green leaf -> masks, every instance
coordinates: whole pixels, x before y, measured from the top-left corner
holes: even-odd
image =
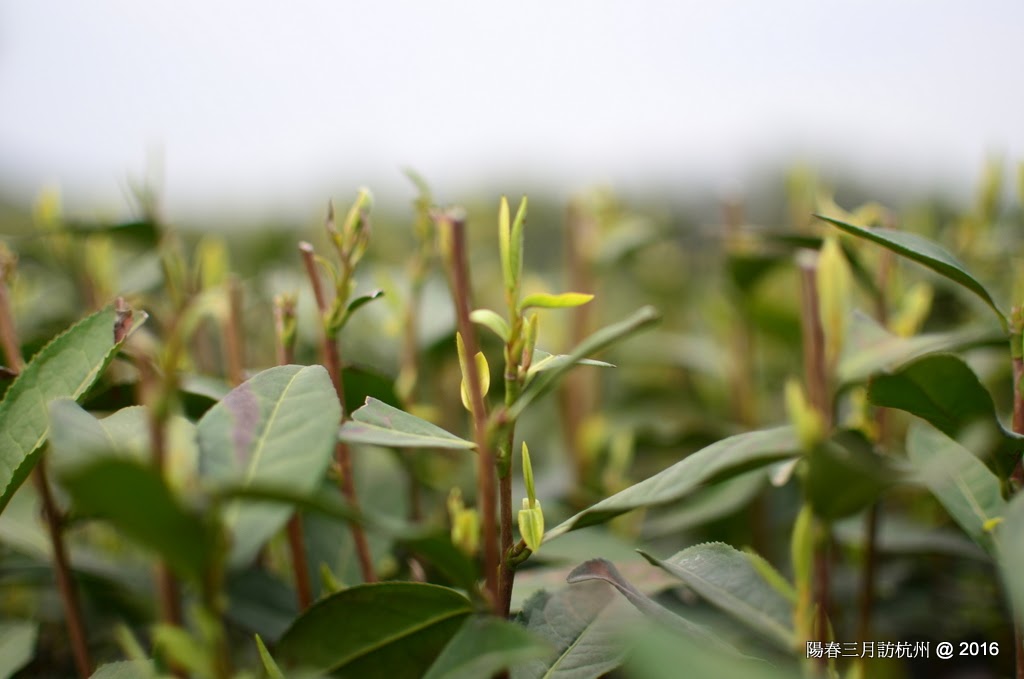
[[[472,611],[472,605],[465,597],[453,590],[430,584],[406,582],[390,582],[357,586],[337,593],[319,601],[298,618],[286,632],[277,647],[278,660],[284,665],[298,665],[340,677],[386,677],[390,679],[417,678],[422,676]]]
[[[237,387],[206,413],[197,425],[201,475],[216,486],[268,485],[302,494],[314,492],[331,459],[341,409],[327,371],[320,365],[304,367],[290,364],[263,371]],[[288,507],[247,502],[228,502],[224,508],[222,520],[233,536],[230,560],[232,565],[239,566],[251,560],[262,545],[286,523],[292,511]]]
[[[548,309],[569,308],[581,306],[589,302],[593,299],[594,295],[585,293],[567,292],[558,294],[538,293],[528,295],[520,302],[519,309],[521,312],[529,308],[544,308]]]
[[[1023,441],[1024,436],[1007,431],[999,421],[991,395],[968,365],[960,358],[951,354],[934,354],[917,359],[888,374],[875,376],[869,383],[868,398],[875,405],[907,411],[925,420],[950,437],[955,437],[967,426],[979,420],[983,421],[1009,441]]]
[[[1012,607],[1014,619],[1019,623],[1024,622],[1024,495],[1017,495],[1005,509],[1005,518],[995,529],[997,561]]]
[[[607,367],[612,368],[617,367],[613,364],[602,361],[590,359],[575,360],[569,355],[564,354],[558,355],[553,355],[541,350],[535,350],[528,373],[528,379],[541,372],[560,368],[564,366],[583,365],[597,367]]]
[[[761,492],[768,482],[768,473],[763,469],[756,469],[694,492],[690,497],[675,506],[667,507],[656,515],[648,515],[644,525],[643,535],[646,540],[670,536],[675,536],[714,520],[734,514],[747,505]]]
[[[567,581],[571,584],[595,580],[606,582],[616,588],[623,597],[642,613],[693,639],[700,641],[723,652],[732,653],[737,652],[730,645],[724,642],[709,629],[673,613],[643,594],[621,576],[613,564],[603,559],[593,559],[580,565],[569,574]]]
[[[208,566],[216,556],[216,534],[204,517],[183,507],[162,478],[152,467],[122,459],[104,459],[74,469],[63,477],[63,485],[67,488],[78,511],[104,519],[136,543],[158,553],[179,576],[194,582],[201,582]]]
[[[516,419],[530,403],[550,389],[562,375],[582,360],[635,333],[652,325],[660,319],[658,312],[652,307],[647,306],[640,309],[625,320],[601,329],[584,340],[568,355],[568,359],[551,369],[543,372],[530,382],[508,410],[506,415],[512,420]]]
[[[876,501],[882,492],[898,480],[899,474],[885,458],[874,452],[870,443],[858,432],[843,431],[814,448],[808,456],[806,474],[804,478],[804,492],[816,516],[830,521],[839,519],[861,511]]]
[[[491,677],[503,670],[508,670],[528,661],[549,656],[551,647],[520,626],[489,615],[478,615],[467,619],[425,675],[423,679],[476,679],[482,677]]]
[[[51,400],[59,398],[81,399],[94,383],[121,346],[114,343],[113,332],[117,315],[112,307],[88,317],[72,327],[44,347],[25,367],[9,388],[0,407],[0,428],[5,434],[0,440],[0,513],[5,508],[10,499],[35,465],[49,429],[48,405]],[[129,335],[145,320],[145,315],[139,312]]]
[[[1006,511],[1006,503],[1003,499],[998,478],[977,457],[954,441],[932,427],[916,420],[911,425],[907,437],[907,451],[909,459],[923,482],[965,532],[980,545],[991,552],[993,545],[991,536],[985,529],[985,523],[1004,515]]]
[[[335,331],[340,331],[347,323],[355,312],[363,306],[371,302],[384,296],[385,292],[379,289],[368,294],[357,297],[353,299],[349,302]]]
[[[155,666],[151,661],[141,660],[130,660],[104,664],[91,675],[91,679],[157,679],[158,675]]]
[[[269,679],[286,679],[284,675],[267,649],[259,634],[255,634],[255,639],[259,656]]]
[[[422,419],[386,404],[373,398],[367,398],[365,405],[354,412],[350,421],[346,421],[341,427],[339,434],[341,440],[351,443],[360,443],[391,447],[462,449],[471,449],[476,446],[471,442],[460,438]]]
[[[6,620],[0,622],[0,678],[6,679],[11,677],[34,657],[38,630],[38,623],[25,620]]]
[[[904,364],[923,355],[945,351],[956,351],[974,346],[996,342],[1001,346],[1005,346],[1005,336],[996,336],[989,330],[969,327],[946,333],[928,334],[905,338],[894,335],[863,313],[855,312],[851,318],[850,330],[845,349],[837,370],[837,377],[842,385],[862,382],[878,372]]]
[[[791,426],[745,433],[725,439],[694,453],[672,466],[653,476],[587,508],[546,533],[545,543],[570,531],[605,522],[617,516],[637,508],[663,505],[680,500],[706,485],[753,469],[796,456],[801,447]]]
[[[475,560],[459,549],[453,544],[447,531],[443,533],[422,535],[404,539],[399,542],[426,565],[431,566],[455,587],[469,591],[475,590],[480,576]]]
[[[50,403],[49,464],[58,477],[81,465],[103,458],[117,457],[147,463],[152,459],[149,415],[145,407],[135,406],[124,408],[100,420],[69,399],[58,399]],[[198,453],[195,425],[184,417],[172,416],[166,424],[165,474],[172,488],[182,490],[194,487],[198,470]]]
[[[985,287],[971,275],[955,257],[935,242],[916,234],[903,231],[880,228],[865,228],[820,215],[815,215],[852,235],[874,242],[902,256],[917,262],[969,290],[979,297],[995,312],[1004,331],[1008,330],[1008,319],[999,308]]]
[[[736,619],[769,638],[787,650],[793,650],[796,642],[793,635],[792,607],[789,601],[767,582],[752,563],[750,556],[723,543],[705,543],[688,548],[665,560],[658,559],[644,552],[640,552],[650,563],[677,577],[698,594]]]
[[[621,630],[624,625],[635,620],[637,614],[620,600],[613,600],[612,590],[602,583],[592,582],[575,585],[552,592],[540,591],[525,602],[518,620],[531,632],[550,643],[555,651],[545,657],[526,661],[513,668],[511,674],[512,679],[575,679],[604,676],[621,665],[625,658],[628,650],[622,639]]]
[[[506,320],[497,313],[489,309],[476,309],[470,313],[470,319],[474,322],[488,328],[492,331],[507,344],[511,335],[511,330]]]

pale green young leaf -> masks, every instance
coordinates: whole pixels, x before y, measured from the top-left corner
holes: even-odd
[[[478,309],[471,312],[470,319],[476,323],[485,326],[497,335],[503,342],[508,342],[511,335],[511,330],[506,320],[495,312],[489,309]]]
[[[524,311],[529,308],[544,308],[548,309],[571,308],[581,306],[589,302],[593,299],[594,295],[574,292],[568,292],[559,294],[539,293],[528,295],[520,302],[519,307],[520,312]]]

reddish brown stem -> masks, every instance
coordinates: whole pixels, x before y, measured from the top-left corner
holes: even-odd
[[[32,476],[41,501],[52,552],[56,581],[63,608],[77,672],[84,679],[92,674],[92,664],[89,654],[81,605],[64,542],[61,516],[48,484],[45,465],[45,457],[41,457],[35,467]],[[24,362],[10,304],[7,283],[10,263],[4,260],[0,265],[0,342],[9,368],[19,374],[24,368]]]
[[[475,329],[470,319],[470,282],[465,240],[465,223],[463,215],[450,213],[441,218],[451,230],[451,269],[453,293],[456,310],[457,325],[470,360],[466,361],[466,378],[472,409],[474,435],[478,453],[477,483],[478,487],[478,499],[481,509],[483,531],[484,561],[486,589],[496,610],[501,606],[498,585],[499,556],[497,535],[495,531],[496,519],[495,457],[489,440],[485,407],[476,361],[472,359],[479,351]]]
[[[342,409],[342,420],[346,418],[341,358],[336,338],[328,332],[327,321],[329,309],[316,266],[314,251],[309,243],[303,242],[298,246],[314,293],[321,320],[322,334],[322,359],[331,379]],[[353,476],[353,469],[350,450],[344,442],[338,441],[335,448],[335,458],[340,476],[339,485],[342,493],[349,505],[358,512],[360,507]],[[355,545],[362,576],[365,582],[370,583],[377,580],[367,539],[363,527],[356,523],[350,523],[350,528]]]
[[[824,334],[819,309],[819,300],[816,277],[817,269],[817,253],[805,251],[798,256],[801,280],[801,313],[805,377],[810,403],[820,413],[827,431],[831,430],[832,410],[829,395],[828,375],[826,366]],[[814,630],[817,640],[828,640],[828,625],[830,591],[829,554],[829,536],[824,534],[818,542],[814,554],[814,596],[817,612]],[[828,660],[822,659],[823,666]]]
[[[498,614],[503,617],[508,617],[510,612],[512,592],[514,587],[515,571],[508,558],[509,553],[513,546],[512,497],[512,476],[511,473],[499,477],[500,523],[500,560],[501,564],[499,574]]]

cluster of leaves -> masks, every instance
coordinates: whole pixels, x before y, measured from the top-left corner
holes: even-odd
[[[1024,611],[1024,514],[1018,490],[1024,399],[1013,385],[1024,368],[1020,307],[1004,312],[1005,249],[1017,247],[1020,209],[1000,209],[990,172],[974,210],[958,216],[909,211],[901,218],[873,204],[845,213],[805,175],[791,181],[789,229],[776,231],[747,224],[733,213],[712,236],[696,230],[683,237],[598,193],[578,198],[568,213],[564,267],[524,243],[556,240],[500,201],[496,228],[473,230],[474,286],[459,268],[451,213],[436,211],[421,181],[411,266],[402,275],[371,242],[369,193],[360,193],[341,226],[321,234],[338,257],[333,263],[303,244],[310,279],[327,270],[332,287],[279,298],[278,356],[272,356],[271,297],[301,287],[298,257],[270,257],[246,277],[231,273],[228,241],[205,237],[192,256],[150,208],[131,225],[76,224],[60,217],[52,200],[41,203],[33,237],[10,239],[22,257],[18,278],[5,280],[28,360],[0,401],[0,613],[0,676],[71,673],[50,564],[64,547],[79,594],[94,676],[270,676],[521,677],[674,676],[681,665],[693,676],[783,677],[806,673],[902,676],[897,660],[820,662],[805,656],[807,641],[996,639],[1004,651],[989,666],[1009,668],[1013,621]],[[44,344],[77,307],[48,308],[57,291],[77,294],[93,312]],[[443,293],[446,277],[456,299],[474,297],[468,318],[491,333],[476,339]],[[501,482],[495,526],[483,521],[488,473]],[[489,587],[487,540],[500,540],[500,577]],[[545,272],[570,271],[570,293],[549,294]],[[622,343],[660,317],[651,307],[629,314],[637,301],[654,303],[664,317],[660,329]],[[516,544],[508,499],[514,482],[522,489]],[[805,270],[816,271],[814,294],[799,301]],[[568,315],[541,330],[537,308]],[[60,525],[48,541],[39,507]],[[109,304],[117,293],[129,298],[135,314]],[[298,596],[303,581],[314,583],[312,606]],[[325,352],[340,345],[347,360],[342,369]],[[961,611],[934,627],[950,605]],[[168,594],[185,612],[168,613]],[[24,484],[35,469],[44,485]]]

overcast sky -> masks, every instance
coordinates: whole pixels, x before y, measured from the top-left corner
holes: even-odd
[[[565,190],[603,181],[634,188],[646,182],[703,183],[714,190],[743,184],[752,168],[775,158],[838,159],[861,176],[912,177],[917,185],[972,180],[986,154],[997,151],[1014,163],[1024,157],[1024,3],[861,0],[590,2],[535,1],[517,2],[267,2],[9,0],[0,4],[0,183],[25,191],[54,182],[80,206],[122,206],[125,179],[144,174],[150,161],[162,167],[166,204],[172,215],[244,207],[246,212],[295,208],[328,192],[343,197],[362,184],[408,198],[400,168],[414,166],[449,199],[486,182],[548,181]]]

